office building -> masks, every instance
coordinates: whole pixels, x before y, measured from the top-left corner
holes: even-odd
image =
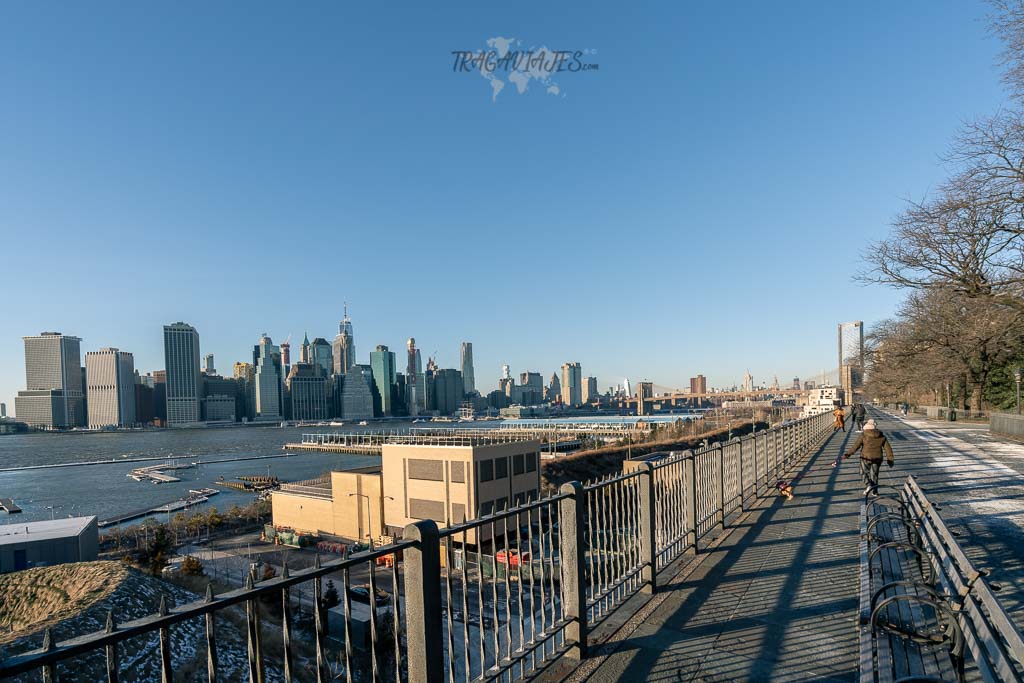
[[[847,402],[853,402],[853,392],[861,388],[865,367],[864,342],[864,330],[862,320],[838,324],[838,355],[840,384]]]
[[[0,402],[0,418],[6,418],[7,416],[6,403]]]
[[[637,383],[637,416],[649,415],[653,407],[650,400],[654,396],[653,383],[648,381],[642,381]]]
[[[582,383],[582,403],[587,404],[598,401],[599,396],[597,386],[597,377],[585,377]]]
[[[348,371],[341,379],[340,399],[341,417],[347,420],[366,420],[374,417],[374,407],[373,374],[370,366],[355,364]]]
[[[561,389],[562,403],[569,407],[574,407],[582,404],[582,376],[580,363],[576,362],[562,364],[562,369]]]
[[[543,395],[544,388],[543,383],[543,379],[540,373],[527,371],[520,373],[520,385],[523,387],[524,391],[530,391],[535,392],[539,395]]]
[[[493,437],[397,437],[382,447],[381,466],[356,471],[334,472],[318,479],[293,485],[285,484],[272,494],[273,522],[275,526],[290,528],[300,532],[354,539],[379,538],[380,534],[400,535],[406,524],[430,518],[441,527],[506,509],[538,498],[540,490],[539,441],[509,441]],[[466,542],[471,545],[489,539],[490,527],[486,526],[468,532]]]
[[[421,406],[423,388],[420,377],[421,373],[419,365],[420,357],[419,351],[415,345],[415,338],[409,337],[407,344],[406,385],[407,408],[409,416],[415,416],[419,413]]]
[[[333,352],[334,374],[339,375],[345,375],[355,364],[355,350],[353,330],[351,321],[347,313],[347,305],[346,303],[342,320],[339,324],[339,334],[335,337],[333,345]]]
[[[707,382],[706,377],[699,373],[696,377],[690,378],[690,394],[703,395],[708,394],[707,387]]]
[[[154,423],[159,422],[160,425],[166,426],[167,422],[166,383],[166,370],[155,370],[152,374],[153,378],[154,396]]]
[[[317,368],[326,377],[330,377],[333,373],[333,354],[331,345],[323,337],[317,337],[311,343],[309,349],[309,362]]]
[[[67,563],[94,561],[98,556],[99,537],[97,516],[90,516],[13,524],[0,525],[0,574],[42,566],[50,566]]]
[[[154,423],[155,417],[155,398],[154,379],[152,375],[140,376],[136,369],[134,390],[135,396],[135,421],[141,425],[150,425]]]
[[[104,348],[100,350],[86,353],[87,400],[89,407],[89,428],[102,428],[129,426],[136,423],[135,373],[133,354],[113,348]]]
[[[259,344],[254,348],[255,362],[255,404],[256,420],[281,420],[284,415],[282,355],[279,347],[273,344],[272,339],[265,334],[261,338]]]
[[[300,348],[300,358],[299,362],[308,364],[311,363],[310,344],[308,337],[308,333],[304,333],[304,338]]]
[[[198,423],[202,417],[200,403],[202,389],[200,371],[200,351],[198,334],[195,328],[183,322],[163,326],[166,379],[167,426],[174,427]]]
[[[330,417],[328,398],[328,377],[320,372],[318,367],[311,363],[303,363],[299,362],[292,366],[287,379],[287,385],[291,399],[292,419],[297,420],[323,420]]]
[[[256,418],[255,395],[255,368],[253,364],[245,362],[235,362],[233,366],[233,376],[237,384],[237,390],[240,397],[240,404],[236,410],[237,417],[250,420]]]
[[[240,383],[232,378],[226,378],[216,374],[203,375],[204,395],[202,403],[202,413],[204,421],[213,422],[234,422],[237,418],[240,405],[239,396]]]
[[[433,374],[433,407],[442,415],[454,415],[460,408],[464,397],[466,393],[461,372],[453,369],[438,369]]]
[[[214,354],[209,353],[203,356],[203,374],[210,375],[216,375],[215,363],[214,360]]]
[[[754,379],[748,369],[744,374],[742,384],[742,391],[747,392],[752,392],[754,389]]]
[[[473,351],[471,342],[462,342],[460,352],[460,367],[465,393],[470,393],[475,392],[475,380],[473,364]]]
[[[545,397],[548,402],[556,403],[561,401],[561,386],[558,377],[556,373],[552,373],[546,392],[546,396]]]
[[[18,420],[34,427],[55,428],[71,428],[85,425],[85,407],[80,348],[80,338],[53,332],[44,332],[37,336],[23,337],[25,353],[26,389],[18,393],[15,399],[15,409]]]
[[[374,414],[379,417],[390,416],[394,413],[394,402],[396,391],[396,379],[395,356],[385,345],[378,345],[375,351],[371,352],[371,360],[370,364],[374,380],[375,402]]]

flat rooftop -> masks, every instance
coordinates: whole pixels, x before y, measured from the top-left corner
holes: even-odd
[[[78,536],[92,523],[96,522],[96,516],[68,518],[22,523],[11,523],[0,526],[0,546],[20,543],[49,540]]]

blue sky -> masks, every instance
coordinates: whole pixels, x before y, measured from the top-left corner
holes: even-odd
[[[1006,101],[996,62],[1000,45],[985,31],[985,4],[965,2],[833,3],[785,2],[716,3],[397,3],[6,3],[0,31],[0,400],[9,403],[24,383],[22,336],[53,329],[83,337],[83,352],[109,345],[133,352],[142,372],[162,368],[161,324],[181,320],[192,322],[222,371],[248,356],[259,335],[332,338],[347,299],[362,363],[379,342],[399,350],[410,335],[445,367],[457,364],[459,341],[473,341],[479,388],[493,388],[502,363],[550,374],[562,361],[578,360],[603,388],[629,377],[678,387],[700,371],[716,386],[738,382],[747,367],[757,379],[807,377],[834,363],[836,322],[850,319],[877,320],[891,314],[899,294],[851,282],[864,243],[882,236],[905,198],[922,196],[945,176],[940,157],[961,120],[993,112]],[[597,71],[558,75],[559,97],[535,85],[521,96],[508,87],[495,101],[480,74],[453,73],[453,50],[478,50],[493,36],[519,38],[524,46],[596,50]]]

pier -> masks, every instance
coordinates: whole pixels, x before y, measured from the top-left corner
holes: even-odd
[[[0,509],[10,514],[21,513],[22,509],[10,498],[0,498]]]

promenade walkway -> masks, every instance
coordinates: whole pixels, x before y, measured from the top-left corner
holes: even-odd
[[[662,576],[663,589],[644,610],[570,677],[569,681],[855,681],[857,668],[858,544],[860,503],[863,490],[854,458],[835,469],[829,464],[858,438],[856,432],[836,433],[794,468],[799,476],[791,502],[776,496],[764,499],[672,578]],[[967,427],[901,420],[877,411],[872,414],[890,437],[896,451],[897,468],[882,470],[883,478],[894,485],[913,472],[931,498],[947,502],[942,515],[963,532],[960,540],[981,566],[997,567],[996,578],[1005,584],[1000,596],[1019,624],[1024,615],[1024,446],[988,438],[986,426]]]

